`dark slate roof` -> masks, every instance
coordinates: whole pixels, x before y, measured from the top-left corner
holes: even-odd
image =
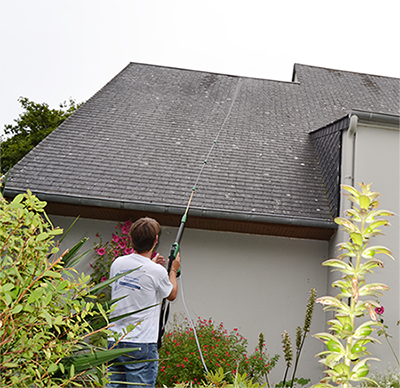
[[[218,139],[199,180],[191,209],[195,211],[214,211],[221,214],[273,216],[284,219],[314,220],[331,223],[332,219],[317,157],[309,132],[325,126],[345,116],[353,109],[394,114],[399,114],[399,79],[299,65],[294,66],[294,82],[282,82],[131,63],[34,149],[13,168],[7,184],[7,190],[25,190],[52,195],[103,200],[120,203],[130,202],[160,206],[185,207],[204,160],[218,134]]]

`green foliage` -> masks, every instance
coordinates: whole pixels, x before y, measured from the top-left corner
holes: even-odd
[[[222,388],[226,387],[245,388],[261,388],[265,387],[267,383],[261,385],[257,382],[253,382],[253,379],[245,373],[241,374],[239,372],[235,373],[233,383],[227,383],[226,378],[227,372],[224,372],[223,368],[219,368],[216,372],[210,371],[205,376],[206,382],[201,386],[209,387],[213,387]]]
[[[382,388],[400,388],[400,372],[398,369],[394,369],[390,367],[389,367],[383,372],[375,372],[371,377],[376,383],[376,385],[373,385]],[[363,383],[359,386],[362,387],[369,387],[372,385],[368,383]]]
[[[199,318],[194,326],[198,337],[205,363],[209,372],[215,374],[222,368],[225,372],[225,383],[233,383],[236,373],[245,373],[255,381],[269,372],[277,362],[278,355],[271,359],[262,351],[257,350],[252,356],[248,357],[246,353],[247,340],[235,329],[229,333],[222,324],[216,325],[211,319],[203,320]],[[164,334],[163,345],[159,351],[160,362],[157,382],[159,386],[190,382],[200,385],[204,378],[205,374],[195,337],[194,331],[187,319],[179,323],[176,318],[170,325],[172,329]],[[259,366],[260,357],[264,365]],[[252,357],[256,358],[257,362],[251,361]]]
[[[257,382],[265,381],[266,385],[270,387],[268,376],[269,372],[275,367],[280,357],[281,356],[277,355],[270,357],[266,352],[266,347],[263,333],[260,333],[259,337],[258,346],[253,353],[247,358],[245,363],[247,364],[246,369],[249,378]]]
[[[71,115],[81,104],[76,104],[74,100],[70,100],[59,105],[59,109],[50,109],[47,103],[38,104],[30,101],[25,97],[20,97],[18,100],[24,110],[16,120],[14,125],[9,124],[4,127],[4,133],[12,136],[1,143],[1,173],[5,173],[49,134]]]
[[[315,288],[311,288],[309,298],[307,303],[306,310],[303,327],[298,326],[296,330],[296,348],[295,361],[292,374],[292,380],[286,381],[289,370],[292,365],[293,357],[293,353],[291,339],[290,335],[286,330],[282,335],[282,339],[283,349],[286,366],[284,376],[282,382],[282,386],[286,386],[293,387],[297,381],[306,381],[303,379],[298,380],[295,377],[300,358],[302,349],[304,345],[305,340],[310,329],[315,302],[317,293]]]
[[[394,215],[390,212],[385,210],[377,210],[379,204],[377,200],[379,193],[370,191],[370,185],[360,184],[360,191],[350,186],[341,186],[348,192],[347,196],[354,206],[346,212],[347,218],[338,217],[335,222],[343,227],[350,237],[349,241],[339,244],[339,250],[343,252],[337,258],[325,261],[323,265],[332,267],[343,274],[342,278],[333,282],[332,286],[339,289],[339,295],[318,298],[316,302],[323,304],[326,311],[331,311],[335,312],[335,318],[329,321],[331,333],[319,333],[314,336],[325,343],[327,350],[317,355],[322,357],[320,361],[326,368],[326,377],[313,387],[333,387],[332,383],[345,388],[352,387],[352,383],[367,382],[373,384],[372,380],[368,378],[369,368],[368,361],[376,359],[365,356],[372,355],[368,351],[366,344],[377,341],[370,335],[378,326],[376,308],[381,308],[377,300],[388,287],[380,283],[367,283],[365,278],[366,274],[373,273],[373,269],[383,266],[383,262],[374,255],[379,254],[385,254],[392,258],[391,252],[388,248],[381,246],[368,246],[372,237],[381,233],[378,228],[389,224],[387,220],[379,218]],[[356,319],[368,315],[371,319],[356,326]],[[374,298],[365,300],[361,297]]]
[[[92,334],[92,319],[102,319],[105,325],[108,321],[105,309],[91,293],[88,276],[76,273],[73,269],[64,267],[63,260],[67,252],[60,256],[54,238],[62,233],[61,228],[54,228],[44,210],[46,203],[38,200],[29,190],[26,194],[18,194],[10,204],[0,195],[0,256],[1,260],[0,283],[0,345],[1,349],[0,364],[1,375],[0,380],[1,387],[53,387],[78,386],[80,381],[85,381],[86,386],[103,386],[107,380],[106,376],[105,363],[130,350],[98,351],[83,341]]]
[[[95,244],[94,251],[95,249],[96,255],[94,261],[90,266],[92,267],[93,271],[91,278],[94,283],[98,284],[107,280],[111,265],[115,258],[133,253],[133,251],[129,234],[130,227],[132,223],[129,219],[127,221],[118,223],[115,228],[116,229],[115,233],[112,233],[110,240],[104,243],[102,237],[98,234],[95,236],[99,238],[99,242]]]
[[[307,385],[310,381],[310,379],[306,379],[302,378],[298,379],[299,378],[295,378],[295,379],[287,381],[286,382],[282,381],[274,386],[277,388],[286,387],[302,387]]]

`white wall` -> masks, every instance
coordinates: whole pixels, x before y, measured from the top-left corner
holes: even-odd
[[[354,173],[354,182],[372,184],[371,189],[380,193],[380,209],[386,209],[396,213],[396,216],[388,218],[392,226],[381,230],[386,236],[378,236],[371,240],[370,245],[383,245],[392,250],[395,261],[384,255],[379,256],[385,261],[385,269],[375,269],[375,274],[367,277],[367,282],[381,282],[391,287],[380,300],[385,309],[383,317],[389,328],[388,332],[393,336],[391,340],[398,357],[400,353],[400,346],[399,342],[400,328],[397,324],[400,318],[400,291],[399,287],[400,271],[400,255],[399,242],[400,232],[399,221],[400,189],[399,130],[358,123],[355,138],[349,137],[348,132],[343,133],[343,171],[342,181],[347,184],[351,184],[352,169]],[[383,371],[389,363],[395,366],[395,360],[384,338],[380,337],[381,345],[368,345],[372,355],[382,361],[378,363],[372,362],[374,371],[376,366]],[[348,240],[348,235],[340,231],[331,242],[331,256],[337,256],[333,249],[336,244]],[[349,208],[349,201],[342,200],[342,210]],[[355,151],[354,164],[354,169],[351,168],[353,150]],[[329,285],[333,280],[333,275],[329,275]]]
[[[303,326],[305,309],[310,289],[316,288],[319,296],[325,295],[327,287],[327,269],[320,264],[328,258],[328,242],[302,240],[221,232],[186,229],[181,243],[182,263],[182,277],[185,300],[192,318],[212,318],[217,324],[223,322],[227,329],[239,328],[241,333],[249,340],[249,352],[253,351],[257,343],[259,333],[263,332],[266,338],[268,351],[272,356],[277,353],[282,356],[278,366],[271,374],[272,381],[278,382],[282,379],[284,366],[281,345],[281,334],[285,329],[289,331],[295,344],[296,326]],[[116,223],[93,220],[80,219],[68,239],[63,244],[63,248],[85,236],[91,237],[86,246],[91,247],[97,240],[95,235],[98,231],[105,240],[114,230]],[[322,343],[310,336],[306,341],[297,376],[319,380],[322,376],[315,354],[323,350]],[[161,243],[157,250],[166,256],[175,237],[177,228],[164,227],[161,238]],[[315,309],[311,332],[316,333],[324,330],[325,315],[318,304]],[[172,305],[172,312],[185,314],[180,293],[178,298]],[[52,217],[55,224],[66,227],[71,223],[72,219],[61,217]],[[90,258],[78,269],[88,273]]]

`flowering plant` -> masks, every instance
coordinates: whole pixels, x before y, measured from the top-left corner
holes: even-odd
[[[270,359],[261,347],[249,358],[246,354],[247,340],[235,329],[229,333],[222,324],[217,325],[211,320],[199,318],[194,325],[200,345],[201,351],[208,371],[216,372],[222,368],[225,373],[225,380],[228,384],[233,382],[237,373],[246,373],[255,381],[268,373],[276,365],[277,357]],[[205,378],[205,372],[197,345],[194,331],[186,317],[182,323],[178,322],[176,316],[171,324],[172,328],[164,335],[163,345],[159,351],[160,362],[157,382],[158,386],[172,386],[173,384],[189,382],[200,386]]]
[[[347,196],[354,205],[351,209],[346,210],[347,217],[338,217],[334,221],[343,227],[350,237],[349,241],[339,244],[339,248],[342,252],[337,259],[329,259],[322,264],[332,267],[343,273],[342,278],[333,282],[332,286],[340,290],[338,295],[319,298],[315,301],[324,304],[324,310],[335,312],[336,316],[327,323],[331,326],[332,333],[320,333],[313,335],[325,343],[327,349],[317,355],[323,356],[320,362],[326,366],[326,376],[320,383],[313,386],[315,388],[322,388],[338,386],[345,388],[351,388],[353,382],[375,384],[373,380],[367,377],[369,370],[368,360],[377,360],[371,357],[366,345],[376,341],[371,335],[379,324],[376,310],[383,312],[382,307],[379,303],[371,299],[363,299],[370,297],[378,298],[383,295],[382,291],[390,289],[385,284],[377,283],[367,283],[365,276],[377,267],[383,268],[383,261],[375,257],[376,254],[385,254],[393,258],[390,250],[383,246],[369,246],[370,240],[380,233],[379,227],[389,225],[388,221],[379,217],[393,216],[393,213],[386,210],[377,210],[379,204],[377,199],[380,194],[370,190],[370,186],[362,183],[360,191],[351,186],[341,185],[348,192]],[[357,325],[356,319],[369,314],[370,320]]]
[[[133,253],[133,249],[131,246],[131,240],[129,234],[130,227],[132,223],[129,219],[127,221],[118,223],[115,227],[116,231],[112,235],[110,240],[104,243],[101,236],[97,233],[96,236],[100,241],[95,245],[94,249],[96,253],[95,260],[90,265],[93,270],[91,277],[92,281],[96,284],[100,283],[108,279],[110,267],[115,258]]]

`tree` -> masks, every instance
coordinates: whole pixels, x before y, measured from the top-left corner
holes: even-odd
[[[15,125],[9,124],[4,126],[4,133],[12,136],[1,143],[1,173],[5,173],[49,134],[70,116],[70,115],[83,104],[78,104],[72,99],[59,105],[59,109],[50,109],[49,105],[45,103],[36,103],[25,97],[20,97],[18,100],[24,110],[15,121]]]

